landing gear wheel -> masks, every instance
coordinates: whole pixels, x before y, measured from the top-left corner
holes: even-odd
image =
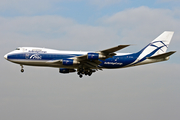
[[[21,69],[22,74],[24,71],[24,69]]]
[[[84,74],[87,75],[88,75],[88,72],[86,70]]]
[[[88,76],[91,76],[92,74],[92,72],[90,72],[89,71]]]
[[[84,77],[82,76],[84,75],[79,75],[80,78]]]

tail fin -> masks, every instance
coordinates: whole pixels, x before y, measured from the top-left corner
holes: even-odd
[[[144,48],[140,51],[138,52],[139,54],[139,58],[141,59],[147,57],[149,57],[165,53],[167,51],[168,45],[169,45],[171,40],[174,33],[175,32],[170,31],[166,31],[164,32],[150,43]]]
[[[158,54],[165,53],[167,51],[168,45],[169,45],[171,40],[174,33],[175,32],[170,31],[166,31],[164,32],[154,40],[150,43],[153,45],[158,47],[162,47],[161,48],[158,52],[160,53]]]

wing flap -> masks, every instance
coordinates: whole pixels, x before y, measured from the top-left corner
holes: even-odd
[[[103,70],[98,66],[101,62],[97,60],[98,61],[91,62],[93,61],[87,61],[83,64],[86,66],[90,68],[94,68],[98,70],[98,69],[101,70]]]

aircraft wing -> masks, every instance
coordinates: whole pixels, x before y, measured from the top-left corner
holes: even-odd
[[[129,45],[118,45],[118,46],[107,49],[100,51],[98,52],[104,53],[108,53],[106,54],[110,53],[113,53],[126,47],[131,46]]]
[[[74,63],[77,64],[84,66],[82,67],[93,69],[102,70],[99,66],[100,63],[101,65],[101,61],[97,60],[100,59],[102,59],[103,60],[113,56],[117,54],[113,52],[115,52],[131,45],[118,45],[118,46],[103,50],[92,53],[93,52],[89,53],[85,54],[86,55],[78,56],[74,57],[66,59],[67,60],[60,59],[62,60],[58,60],[46,61],[49,63],[56,63],[63,64],[63,61],[68,62],[72,60],[73,60],[73,65]],[[91,57],[94,57],[94,55],[97,59],[91,59]]]
[[[73,59],[83,64],[83,66],[85,66],[87,68],[94,68],[98,70],[98,69],[102,70],[99,66],[100,63],[101,65],[101,61],[97,60],[100,59],[102,59],[103,60],[113,56],[117,54],[113,52],[115,52],[131,45],[119,45],[108,49],[103,50],[92,53],[90,53],[93,57],[93,54],[96,55],[100,56],[98,57],[100,58],[93,60],[94,59],[90,60],[89,57],[89,53],[88,53],[84,55],[71,58],[69,59]]]
[[[106,59],[115,55],[117,54],[113,52],[115,52],[131,45],[118,45],[118,46],[103,50],[96,52],[94,53],[98,53],[103,55],[107,57],[104,59]],[[84,55],[76,57],[77,60],[79,61],[86,60],[88,56],[87,54],[85,55]]]

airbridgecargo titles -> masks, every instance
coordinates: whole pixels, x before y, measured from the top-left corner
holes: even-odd
[[[174,51],[166,52],[172,38],[174,32],[170,31],[165,31],[159,36],[141,50],[137,52],[133,53],[116,53],[116,50],[117,51],[129,46],[130,45],[120,45],[107,49],[99,51],[91,52],[66,51],[62,51],[51,49],[44,48],[30,47],[19,47],[14,50],[14,51],[7,53],[4,57],[5,59],[9,61],[20,65],[21,67],[21,72],[24,72],[23,66],[26,65],[33,66],[37,66],[54,67],[59,68],[59,72],[62,73],[70,73],[77,72],[77,73],[81,79],[84,75],[92,76],[92,72],[93,73],[99,70],[106,69],[110,69],[130,67],[146,64],[164,61],[168,60],[170,55],[171,55],[177,51]]]

